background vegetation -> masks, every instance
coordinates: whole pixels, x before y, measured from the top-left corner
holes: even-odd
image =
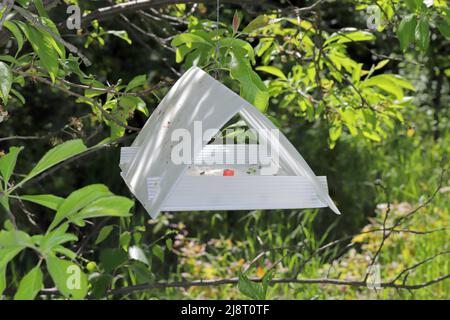
[[[0,24],[0,297],[7,299],[181,299],[193,298],[328,299],[450,299],[449,220],[449,184],[447,152],[449,148],[450,30],[450,10],[446,1],[397,0],[311,1],[221,1],[218,18],[216,1],[114,1],[2,1]],[[327,175],[331,195],[343,214],[337,217],[327,209],[236,212],[200,212],[164,213],[153,221],[133,198],[119,176],[119,147],[128,146],[173,83],[190,65],[198,65],[244,97],[269,116],[290,139],[318,175]],[[65,10],[73,3],[81,8],[81,28],[68,29],[67,19],[73,16]],[[379,288],[374,291],[371,271],[381,270]],[[78,273],[78,289],[66,285]]]

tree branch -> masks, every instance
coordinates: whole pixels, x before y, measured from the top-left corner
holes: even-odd
[[[151,289],[179,288],[202,287],[225,285],[238,283],[238,278],[233,278],[229,279],[207,280],[200,280],[188,282],[160,282],[138,285],[131,286],[110,290],[108,294],[111,295],[124,295],[139,291]],[[367,283],[364,281],[353,281],[334,279],[307,279],[285,278],[281,278],[279,279],[274,279],[269,283],[274,284],[285,284],[289,283],[292,284],[315,285],[332,285],[358,287],[367,287]],[[380,288],[390,288],[411,290],[415,290],[430,286],[439,282],[441,282],[450,278],[450,274],[446,274],[432,280],[418,284],[406,285],[408,284],[396,284],[391,282],[381,283]],[[254,278],[250,281],[259,282],[263,280],[259,278]]]
[[[112,5],[108,7],[100,8],[84,16],[81,21],[82,26],[85,26],[94,20],[103,20],[124,13],[130,12],[169,5],[178,4],[201,3],[211,4],[215,4],[215,0],[196,0],[198,1],[190,0],[136,0],[123,3]],[[222,0],[223,3],[227,3],[241,5],[245,4],[252,5],[259,5],[265,2],[264,1],[244,0]]]
[[[130,126],[129,126],[119,120],[109,113],[96,101],[94,99],[88,98],[82,95],[72,91],[57,83],[53,83],[49,80],[40,76],[26,73],[21,71],[15,71],[19,74],[25,77],[28,77],[38,81],[46,84],[59,90],[64,92],[69,95],[91,103],[97,108],[106,119],[113,122],[119,126],[132,131],[139,131],[142,129]]]

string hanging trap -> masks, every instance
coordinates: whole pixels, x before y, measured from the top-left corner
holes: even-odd
[[[276,126],[256,108],[217,80],[220,55],[220,0],[217,0],[216,24],[217,38],[215,57],[216,71],[216,80],[199,68],[193,66],[177,81],[153,113],[131,146],[121,148],[120,166],[122,170],[121,175],[131,191],[154,219],[161,211],[242,210],[269,209],[285,209],[329,207],[337,214],[341,214],[328,193],[326,177],[317,177],[303,158],[283,134],[279,132]],[[249,128],[255,129],[258,134],[258,143],[248,144],[221,144],[212,139],[219,133],[221,128],[236,115],[240,116]],[[184,161],[178,159],[181,145]],[[179,138],[181,132],[185,133],[181,142],[174,138]],[[269,149],[270,156],[266,157]]]

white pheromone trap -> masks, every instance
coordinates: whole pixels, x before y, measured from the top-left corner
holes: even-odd
[[[341,214],[328,194],[326,177],[317,177],[300,154],[274,124],[257,109],[238,95],[197,67],[193,67],[178,80],[153,113],[131,146],[121,149],[120,165],[123,179],[133,193],[154,219],[161,211],[240,210],[313,208],[330,207],[335,213]],[[258,133],[258,144],[219,144],[211,141],[230,120],[238,114],[244,122]]]

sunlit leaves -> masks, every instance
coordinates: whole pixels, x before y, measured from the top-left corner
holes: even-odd
[[[0,248],[0,295],[1,295],[6,287],[6,277],[5,275],[7,266],[9,262],[10,261],[24,248],[22,247],[13,247],[9,248]]]
[[[450,38],[450,23],[446,20],[442,20],[437,23],[437,25],[438,29],[442,35],[448,39]]]
[[[63,198],[55,196],[55,195],[48,194],[44,194],[42,195],[24,195],[20,196],[21,199],[27,201],[35,203],[48,208],[56,211],[64,200]]]
[[[424,17],[419,20],[419,21],[416,27],[415,34],[416,43],[421,50],[424,51],[428,49],[430,42],[430,27],[429,23],[428,18]]]
[[[54,82],[59,69],[58,54],[54,47],[55,41],[49,34],[41,31],[32,26],[21,23],[20,25],[28,40],[31,44],[35,53],[37,54],[40,60],[39,60],[42,66],[49,74],[53,82]]]
[[[75,263],[52,256],[48,256],[46,259],[47,268],[53,281],[58,289],[66,298],[77,299],[82,299],[86,296],[88,289],[88,280],[86,275],[76,263]]]
[[[423,5],[423,0],[405,0],[405,3],[409,10],[413,12],[422,8],[423,8],[424,4]]]
[[[135,77],[128,83],[128,84],[125,90],[125,92],[128,92],[138,87],[140,87],[146,84],[147,82],[147,76],[145,75],[139,75]]]
[[[28,174],[25,178],[24,181],[31,179],[37,175],[48,169],[53,166],[65,160],[83,152],[87,150],[87,148],[80,139],[67,141],[53,148],[46,153],[36,165]]]
[[[400,42],[400,46],[402,50],[405,50],[409,44],[413,43],[415,38],[415,31],[417,23],[417,18],[414,14],[410,14],[402,19],[398,28],[397,32],[397,36]]]
[[[78,240],[78,237],[73,234],[67,232],[69,226],[68,224],[64,224],[59,227],[47,233],[38,241],[41,252],[48,253],[52,251],[52,249],[67,242],[76,241]]]
[[[175,47],[181,46],[183,44],[190,48],[196,43],[200,43],[208,46],[212,46],[213,44],[209,42],[200,36],[197,35],[192,33],[185,33],[177,35],[173,40],[172,39],[171,45]]]
[[[18,154],[24,149],[21,147],[11,147],[6,155],[3,155],[0,159],[0,173],[2,176],[5,182],[5,191],[7,188],[7,184],[13,172],[16,165]]]
[[[253,47],[246,41],[239,39],[234,38],[230,38],[226,37],[228,38],[223,38],[219,40],[219,44],[221,48],[228,48],[232,51],[236,51],[236,49],[240,51],[239,48],[243,49],[246,53],[248,57],[248,58],[253,65],[256,61],[255,60],[255,56]]]
[[[272,66],[259,66],[261,67],[257,67],[256,70],[265,72],[266,73],[273,75],[283,80],[287,80],[287,78],[283,72],[283,71],[276,67]]]
[[[21,279],[18,289],[14,297],[15,300],[33,300],[39,292],[43,287],[43,275],[40,266],[36,266],[28,273]]]
[[[127,31],[123,30],[109,30],[105,32],[107,33],[105,34],[110,34],[123,40],[130,45],[132,44],[132,40],[129,37]]]
[[[265,15],[260,15],[253,20],[244,28],[242,32],[245,33],[250,33],[255,31],[266,26],[270,23],[271,20],[269,16]]]
[[[160,246],[156,244],[154,246],[153,244],[152,251],[153,255],[157,257],[161,262],[164,262],[164,252],[161,246]]]
[[[117,196],[110,196],[97,199],[97,200],[90,203],[85,207],[78,213],[72,216],[71,215],[71,220],[87,219],[106,216],[117,217],[125,217],[130,215],[129,212],[134,203],[133,201],[125,197]]]
[[[49,231],[56,226],[64,219],[70,217],[89,204],[98,199],[104,197],[113,195],[106,186],[99,184],[95,184],[93,185],[87,186],[75,191],[68,196],[60,206],[49,228]]]
[[[32,241],[30,236],[24,232],[15,230],[5,231],[7,230],[1,230],[0,233],[0,296],[6,287],[6,279],[5,275],[7,266],[10,261],[20,252],[27,247],[32,247],[33,245]]]
[[[260,110],[264,112],[267,108],[268,105],[269,95],[266,87],[262,81],[259,77],[253,70],[250,64],[243,54],[239,51],[235,51],[231,53],[232,59],[230,65],[230,73],[233,79],[235,79],[239,81],[241,88],[240,95],[245,99],[251,103]]]
[[[375,39],[375,37],[372,33],[365,31],[358,30],[354,28],[346,28],[346,29],[339,30],[341,31],[335,33],[325,41],[324,45],[326,46],[330,44],[336,42],[334,43],[342,44],[351,42],[370,41]]]
[[[24,37],[18,26],[16,25],[14,21],[5,21],[4,24],[5,27],[12,33],[15,38],[17,42],[17,46],[18,52],[21,51],[22,48],[24,43]]]
[[[141,248],[137,246],[131,246],[128,250],[129,257],[130,259],[139,261],[147,265],[149,265],[149,261],[147,257],[142,248]]]
[[[26,247],[32,247],[33,243],[31,237],[26,233],[22,231],[13,229],[14,230],[0,230],[0,250],[5,249],[18,249],[16,248],[22,249]],[[4,254],[0,254],[0,264],[6,260],[3,259],[7,259]]]
[[[108,238],[108,237],[113,230],[114,227],[111,225],[107,225],[109,226],[104,226],[100,231],[95,242],[96,245],[99,244]]]
[[[403,89],[414,90],[415,89],[410,82],[398,76],[390,74],[384,74],[380,75],[374,76],[363,82],[363,86],[368,87],[372,86],[376,86],[385,91],[393,95],[399,100],[403,99],[404,95]]]

